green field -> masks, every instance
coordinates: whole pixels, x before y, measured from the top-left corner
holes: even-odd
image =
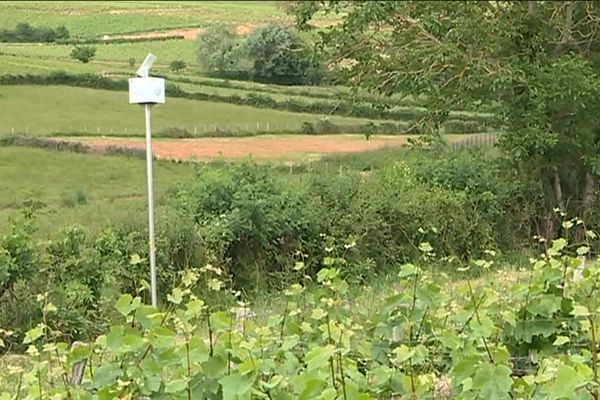
[[[55,132],[81,132],[100,133],[142,134],[143,126],[143,114],[140,107],[129,104],[127,92],[119,92],[62,86],[0,86],[0,134],[10,134],[16,132],[45,135]],[[195,129],[200,133],[205,130],[209,131],[216,126],[222,129],[235,129],[250,130],[265,129],[268,123],[270,131],[299,128],[302,122],[314,122],[321,115],[296,113],[228,104],[173,98],[167,100],[166,104],[156,106],[153,116],[153,125],[156,132],[169,127],[185,128],[191,131]],[[344,123],[366,123],[365,119],[330,117],[331,122]]]
[[[105,44],[95,44],[93,45],[97,50],[94,60],[101,61],[115,61],[124,63],[128,63],[130,58],[135,59],[138,65],[149,52],[160,56],[159,64],[168,65],[170,61],[177,60],[183,60],[189,65],[193,65],[197,62],[195,56],[197,44],[194,40],[182,40],[153,41]],[[31,57],[37,58],[29,61],[34,64],[38,58],[63,59],[69,59],[73,45],[41,44],[0,44],[0,52],[6,54]]]
[[[119,2],[63,1],[35,2],[5,1],[0,4],[0,26],[11,27],[20,22],[27,22],[36,26],[52,26],[65,25],[75,37],[97,37],[106,34],[128,33],[186,27],[200,27],[226,21],[232,24],[262,24],[275,21],[289,21],[293,20],[277,7],[276,2],[214,1],[143,1]]]
[[[0,155],[0,225],[5,227],[8,218],[17,214],[18,210],[25,200],[30,199],[41,202],[46,205],[40,211],[39,220],[41,234],[56,234],[63,225],[78,224],[94,229],[132,218],[143,218],[145,214],[146,176],[145,162],[141,159],[50,151],[19,147],[1,147]],[[155,165],[155,188],[159,204],[166,190],[192,175],[194,170],[191,166],[157,161]]]

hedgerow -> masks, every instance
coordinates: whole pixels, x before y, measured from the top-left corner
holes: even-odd
[[[246,105],[254,107],[275,109],[296,112],[338,115],[377,119],[383,119],[417,121],[426,117],[428,113],[426,109],[414,107],[397,107],[389,109],[379,109],[368,103],[355,103],[348,101],[316,101],[306,102],[293,99],[278,101],[266,95],[251,93],[245,96],[233,95],[224,95],[200,92],[186,92],[174,84],[168,83],[166,89],[167,96],[198,100],[229,103],[230,104]],[[0,75],[0,84],[5,85],[30,84],[45,85],[65,85],[83,87],[99,88],[109,90],[128,90],[128,80],[114,80],[91,74],[71,74],[64,72],[54,72],[47,75]],[[450,112],[449,115],[452,119],[468,121],[479,124],[480,130],[484,130],[485,124],[495,125],[493,115],[472,113]]]

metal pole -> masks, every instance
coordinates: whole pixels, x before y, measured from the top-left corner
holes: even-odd
[[[144,107],[145,111],[146,145],[147,177],[148,199],[149,242],[149,252],[151,281],[151,298],[152,306],[157,307],[157,293],[156,270],[156,259],[155,255],[156,251],[155,244],[154,219],[154,201],[153,178],[153,170],[152,166],[153,160],[152,144],[151,139],[151,104],[145,104]]]

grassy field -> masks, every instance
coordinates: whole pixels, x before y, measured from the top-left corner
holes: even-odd
[[[16,56],[0,54],[0,74],[4,75],[25,74],[43,74],[58,70],[67,71],[74,73],[100,73],[104,71],[126,70],[125,68],[132,70],[128,66],[115,64],[111,65],[93,62],[86,64],[73,60],[65,59],[49,59],[35,58],[23,56]]]
[[[1,147],[0,153],[0,227],[6,228],[8,218],[17,214],[21,204],[28,198],[43,202],[46,206],[39,211],[40,234],[56,234],[61,226],[75,223],[94,229],[125,219],[145,218],[146,171],[145,163],[142,159],[51,151],[18,147]],[[167,190],[193,174],[192,166],[157,161],[155,165],[155,188],[159,204]]]
[[[189,65],[196,65],[196,56],[195,56],[197,45],[194,40],[182,40],[155,41],[103,44],[93,44],[97,51],[94,59],[101,61],[115,61],[124,63],[128,63],[130,58],[134,58],[138,64],[140,63],[149,52],[160,56],[159,64],[168,65],[170,61],[177,60],[183,60]],[[41,44],[0,44],[0,51],[5,54],[39,58],[62,59],[69,59],[73,45]],[[36,61],[30,60],[31,64]]]
[[[20,22],[28,22],[33,25],[52,26],[65,25],[75,37],[97,37],[106,34],[127,33],[187,27],[201,27],[224,21],[233,24],[243,24],[254,25],[277,21],[292,21],[291,17],[278,8],[276,2],[262,1],[258,2],[232,1],[132,1],[128,2],[104,1],[50,1],[46,2],[36,1],[29,2],[13,1],[0,2],[0,26],[11,27]]]
[[[44,135],[54,132],[83,132],[98,133],[117,134],[142,134],[143,126],[143,114],[140,107],[128,104],[128,92],[118,92],[61,86],[0,86],[0,136],[17,132]],[[179,127],[200,133],[204,130],[211,131],[216,126],[222,129],[265,129],[268,122],[270,131],[297,128],[305,121],[313,121],[323,116],[255,108],[224,103],[215,103],[174,98],[167,100],[166,104],[156,106],[153,116],[153,124],[155,132],[171,127]],[[330,117],[331,122],[346,123],[366,123],[364,119]]]

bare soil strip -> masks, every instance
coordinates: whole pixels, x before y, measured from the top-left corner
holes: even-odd
[[[317,156],[333,153],[351,153],[378,149],[386,147],[400,147],[406,144],[407,136],[376,136],[367,141],[363,135],[324,135],[320,136],[302,135],[265,135],[245,138],[218,138],[176,139],[170,140],[160,139],[153,141],[153,152],[159,159],[208,161],[221,158],[230,159],[236,159],[250,157],[261,159],[297,160],[303,156]],[[99,138],[63,138],[59,140],[67,140],[79,142],[101,153],[112,146],[127,149],[142,150],[146,147],[143,139]]]

